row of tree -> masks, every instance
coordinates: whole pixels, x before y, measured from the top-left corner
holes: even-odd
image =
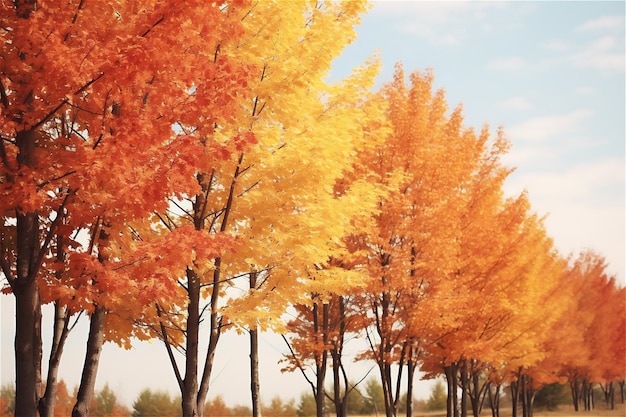
[[[90,408],[91,415],[98,417],[154,417],[158,416],[173,417],[181,415],[180,398],[172,398],[168,392],[143,389],[133,403],[131,410],[119,403],[116,395],[106,383],[102,390],[96,392]],[[348,397],[347,412],[348,416],[378,415],[380,410],[384,410],[384,403],[382,386],[377,380],[372,378],[362,387],[355,388]],[[316,401],[312,393],[302,393],[297,402],[293,399],[286,401],[277,396],[272,399],[269,404],[262,404],[262,415],[269,417],[311,417],[316,415]],[[555,383],[544,386],[537,393],[535,403],[542,410],[554,411],[559,407],[572,402],[567,385]],[[204,404],[203,415],[210,417],[248,417],[252,415],[252,408],[242,405],[228,406],[219,395]],[[413,400],[414,407],[417,412],[440,412],[446,408],[447,398],[445,387],[440,380],[433,386],[430,396],[425,400]],[[60,379],[53,417],[65,417],[71,414],[72,406],[79,387],[75,387],[71,396],[64,381]],[[15,406],[15,388],[11,385],[5,385],[0,388],[0,417],[8,417],[13,415]],[[503,392],[501,401],[507,409],[511,406],[511,396]],[[406,411],[408,403],[406,392],[400,400],[399,411]],[[593,401],[602,402],[601,390],[595,389]],[[326,409],[328,413],[332,408],[332,402],[327,400]]]
[[[118,401],[116,395],[106,383],[102,390],[96,392],[90,407],[90,415],[98,417],[173,417],[181,415],[180,398],[173,398],[166,392],[147,389],[142,390],[134,401],[130,410]],[[310,417],[316,415],[316,409],[315,400],[312,394],[302,393],[297,404],[295,399],[284,401],[279,397],[274,397],[269,404],[262,404],[262,414],[267,417]],[[376,414],[378,409],[383,409],[382,392],[382,387],[376,380],[371,379],[364,388],[364,393],[352,394],[348,409],[350,415],[371,415]],[[203,415],[210,417],[248,417],[252,415],[252,411],[250,407],[239,405],[229,407],[219,395],[206,402],[203,409]],[[61,379],[58,384],[55,407],[53,417],[65,417],[71,414],[73,405],[77,395],[78,387],[74,388],[73,395],[68,391],[66,383]],[[13,415],[15,408],[15,389],[13,385],[4,385],[0,390],[0,417],[8,417]],[[433,402],[435,408],[428,408],[424,404],[424,409],[442,410],[442,407],[436,408],[440,402]]]
[[[341,187],[363,177],[385,189],[369,225],[355,233],[343,237],[346,253],[317,268],[332,273],[338,269],[358,272],[361,282],[348,293],[329,288],[309,293],[311,299],[295,306],[297,318],[289,322],[287,340],[291,347],[287,369],[300,370],[310,383],[319,405],[323,403],[327,364],[331,364],[336,415],[345,416],[346,395],[353,389],[345,373],[343,352],[345,341],[361,335],[370,346],[359,358],[374,361],[380,371],[387,417],[395,417],[403,386],[412,397],[414,376],[418,366],[430,377],[444,375],[448,386],[448,416],[479,415],[486,399],[497,417],[499,395],[504,386],[511,390],[514,417],[520,404],[525,417],[531,416],[536,390],[549,383],[569,381],[575,406],[589,409],[593,383],[601,385],[609,403],[613,404],[616,384],[624,380],[625,292],[613,276],[608,275],[604,258],[590,250],[574,258],[565,258],[556,251],[539,217],[531,211],[525,192],[514,198],[503,196],[503,183],[511,171],[498,162],[509,146],[501,130],[491,140],[486,126],[478,135],[463,126],[460,107],[448,114],[442,91],[432,92],[432,74],[411,73],[409,86],[402,68],[397,69],[393,82],[384,86],[378,95],[388,104],[387,114],[392,130],[384,142],[359,154],[354,171],[344,178]]]
[[[344,416],[352,385],[343,364],[345,337],[362,336],[371,347],[360,357],[378,364],[387,417],[397,415],[402,380],[411,399],[416,367],[448,380],[448,414],[479,414],[483,398],[507,385],[522,399],[525,414],[531,414],[534,389],[556,378],[566,378],[583,404],[592,382],[602,382],[609,392],[611,381],[623,379],[624,292],[605,272],[602,257],[588,252],[576,260],[560,257],[524,194],[507,199],[501,188],[510,171],[499,163],[509,144],[501,130],[493,138],[487,126],[478,133],[464,126],[461,108],[449,111],[442,91],[432,91],[433,74],[411,73],[408,84],[400,66],[391,82],[376,93],[371,91],[379,62],[367,62],[338,83],[327,82],[331,62],[355,36],[354,28],[367,6],[364,1],[324,2],[186,1],[127,1],[118,3],[17,1],[2,5],[0,85],[0,268],[16,303],[15,344],[16,386],[15,415],[50,417],[54,412],[63,347],[74,319],[84,313],[90,317],[86,356],[72,417],[89,416],[102,344],[110,341],[129,347],[134,339],[158,338],[163,342],[180,390],[182,416],[203,416],[219,336],[231,328],[250,333],[252,414],[261,415],[257,331],[270,329],[283,333],[290,346],[286,368],[301,371],[310,381],[318,415],[323,414],[325,397],[332,396],[338,416]],[[42,377],[41,305],[54,304],[53,336],[46,375]],[[289,307],[298,312],[297,319],[288,322],[281,319]],[[333,389],[326,395],[326,370],[332,370]],[[208,340],[200,340],[201,322],[208,327]]]

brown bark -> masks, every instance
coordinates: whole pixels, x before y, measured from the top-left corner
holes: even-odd
[[[69,325],[69,315],[66,307],[55,303],[54,326],[53,336],[48,368],[48,373],[46,383],[46,388],[44,396],[40,399],[39,406],[40,417],[53,417],[56,400],[56,395],[58,383],[58,373],[62,354],[67,336],[69,332],[68,323]]]
[[[183,417],[194,417],[199,415],[198,398],[198,364],[199,320],[200,279],[193,270],[187,269],[189,300],[187,310],[187,318],[185,376],[183,382],[184,389],[181,394],[182,398],[182,405]]]
[[[259,375],[259,363],[258,340],[258,326],[254,325],[249,331],[250,343],[250,361],[251,383],[252,417],[260,417],[261,415],[260,380]],[[257,273],[254,271],[249,274],[250,289],[256,289]]]
[[[492,390],[491,384],[489,384],[488,389],[489,398],[490,402],[490,406],[492,411],[492,417],[499,417],[500,415],[499,411],[500,411],[499,407],[500,401],[500,390],[501,386],[499,385],[495,386],[495,390],[496,391]]]
[[[446,377],[447,387],[447,417],[459,417],[459,411],[457,403],[458,397],[457,398],[458,376],[458,367],[456,363],[453,363],[447,366],[444,366],[444,373]]]
[[[36,417],[40,393],[41,377],[42,344],[41,337],[41,308],[37,275],[39,268],[39,220],[37,212],[22,213],[18,210],[16,214],[17,221],[16,226],[16,248],[17,254],[15,279],[10,281],[16,301],[16,322],[15,345],[16,375],[16,399],[15,412],[17,416]],[[35,154],[35,130],[19,131],[16,137],[16,144],[19,150],[17,160],[20,166],[34,167],[36,163]]]
[[[315,391],[316,409],[316,417],[324,417],[325,411],[325,399],[326,395],[324,383],[327,369],[328,349],[324,349],[316,355],[316,387]],[[328,331],[329,315],[328,304],[322,304],[322,310],[320,315],[319,307],[319,303],[316,301],[313,307],[314,317],[314,330],[317,337],[321,336],[324,346],[327,346],[328,342]]]
[[[334,393],[333,400],[337,417],[347,417],[347,399],[352,389],[349,385],[349,383],[343,362],[343,349],[346,331],[347,332],[345,298],[342,296],[334,296],[334,305],[337,309],[337,314],[333,314],[336,318],[335,325],[338,325],[338,331],[333,337],[332,347],[330,351],[332,361],[333,383],[333,389]]]
[[[76,402],[72,412],[72,417],[87,417],[89,414],[89,408],[94,395],[95,385],[101,352],[104,341],[104,323],[107,312],[105,308],[101,306],[96,306],[91,316],[87,346],[84,364]]]
[[[412,346],[412,342],[409,341],[407,367],[407,400],[406,417],[413,417],[414,412],[413,399],[414,384],[415,372],[417,365],[417,357],[416,348]]]

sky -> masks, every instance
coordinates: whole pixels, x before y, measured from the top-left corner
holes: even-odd
[[[512,144],[512,149],[503,161],[516,169],[505,185],[506,194],[514,196],[527,189],[534,211],[546,216],[545,225],[557,248],[564,256],[591,248],[606,258],[609,272],[624,284],[625,178],[625,3],[593,1],[579,2],[463,2],[383,1],[375,3],[358,28],[358,37],[333,64],[331,79],[339,79],[377,52],[383,63],[377,86],[391,80],[394,64],[401,61],[406,72],[433,70],[436,88],[444,88],[451,109],[462,103],[466,126],[479,129],[486,123],[494,130],[501,125]],[[108,383],[121,401],[130,406],[141,389],[164,390],[177,395],[175,380],[163,345],[155,341],[138,343],[128,352],[107,343],[102,354],[97,390]],[[227,333],[219,343],[209,398],[220,394],[228,405],[249,404],[247,337]],[[297,398],[309,389],[301,374],[282,374],[276,364],[286,349],[279,336],[262,333],[260,343],[262,397],[268,403],[276,394],[284,399]],[[1,296],[0,374],[2,384],[14,381],[13,351],[14,307],[12,296]],[[61,365],[61,375],[71,388],[79,382],[88,322],[84,320],[71,335]],[[350,364],[351,378],[357,380],[366,374],[371,364]],[[428,398],[432,384],[419,382],[417,398]],[[44,329],[51,319],[50,310],[44,310]],[[361,347],[353,343],[348,354],[355,354]],[[45,334],[45,349],[51,336]]]

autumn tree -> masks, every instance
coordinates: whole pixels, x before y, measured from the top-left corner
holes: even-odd
[[[609,386],[624,379],[624,345],[621,341],[624,337],[624,288],[618,286],[615,277],[608,275],[606,262],[602,256],[589,250],[581,253],[569,266],[565,291],[569,298],[564,298],[564,302],[570,300],[568,310],[561,317],[557,325],[557,336],[553,342],[555,352],[559,352],[560,361],[553,364],[560,376],[566,378],[570,386],[574,406],[577,411],[581,406],[586,410],[592,409],[592,383],[602,384],[606,396]],[[607,404],[611,405],[610,391]]]
[[[401,380],[406,365],[408,390],[411,396],[413,375],[419,360],[421,345],[420,335],[425,326],[425,319],[442,307],[442,295],[452,288],[438,285],[445,282],[444,278],[454,272],[458,243],[460,216],[464,195],[459,191],[468,180],[475,165],[477,151],[480,147],[472,132],[462,130],[460,108],[448,115],[443,91],[432,92],[433,75],[416,73],[410,74],[410,86],[406,85],[405,72],[398,65],[393,80],[381,89],[380,96],[388,104],[387,116],[393,128],[382,144],[359,156],[366,170],[375,173],[379,186],[391,191],[379,202],[380,212],[373,217],[376,226],[373,232],[354,237],[368,253],[368,279],[362,295],[362,308],[369,311],[370,330],[368,334],[370,353],[366,356],[377,363],[382,380],[386,412],[389,417],[396,415],[401,394]],[[456,315],[449,309],[451,315],[444,320],[455,321]]]
[[[205,403],[204,408],[203,415],[210,417],[227,417],[230,415],[230,411],[224,401],[222,397],[218,395],[211,400]]]
[[[70,393],[64,380],[59,380],[56,392],[56,397],[54,405],[54,417],[65,417],[71,415],[73,405],[75,400]]]
[[[115,308],[116,288],[128,296],[133,282],[122,268],[137,261],[126,251],[138,243],[138,234],[128,223],[139,222],[158,209],[167,207],[166,197],[178,193],[194,193],[198,186],[196,161],[207,138],[204,133],[180,135],[171,127],[177,123],[189,126],[187,116],[193,114],[196,120],[205,117],[207,125],[220,122],[230,99],[245,86],[235,64],[217,54],[219,40],[237,33],[237,26],[227,19],[228,10],[243,5],[236,1],[229,7],[210,6],[202,2],[188,3],[181,9],[176,2],[146,3],[128,2],[114,6],[88,2],[52,3],[29,1],[2,5],[2,58],[0,67],[2,191],[2,272],[16,299],[16,413],[25,416],[36,415],[38,403],[44,416],[49,414],[53,408],[56,369],[64,337],[56,338],[47,386],[50,390],[39,403],[41,358],[40,303],[51,301],[70,305],[70,313],[60,310],[57,322],[62,330],[69,315],[85,308],[92,317],[86,360],[75,414],[86,415],[93,392],[101,343],[112,339],[120,341],[130,328],[118,319],[125,314],[107,314]]]
[[[320,268],[339,247],[338,240],[351,225],[352,216],[359,211],[354,203],[369,186],[362,181],[338,197],[332,187],[350,166],[349,157],[377,135],[375,129],[368,129],[368,122],[381,116],[379,108],[364,101],[376,70],[375,65],[365,65],[338,85],[329,85],[324,80],[332,59],[353,36],[353,28],[365,6],[362,2],[313,4],[298,2],[276,4],[264,2],[252,5],[249,10],[231,11],[243,25],[243,35],[238,43],[220,43],[220,54],[249,63],[251,98],[241,95],[238,109],[233,109],[230,120],[215,126],[191,121],[180,129],[195,132],[198,128],[215,130],[216,137],[223,138],[220,158],[208,153],[198,173],[201,192],[171,200],[171,208],[157,215],[162,225],[155,227],[161,235],[190,225],[200,235],[234,237],[236,241],[232,251],[225,251],[215,258],[197,256],[177,278],[180,283],[178,302],[160,303],[155,306],[150,326],[165,343],[185,404],[195,403],[198,411],[205,400],[220,334],[228,327],[251,331],[251,341],[256,331],[280,324],[277,319],[288,305],[331,283],[345,285],[343,277]],[[198,329],[204,313],[207,317],[209,332],[205,357],[198,358]],[[177,347],[184,351],[185,371],[179,370],[174,358]],[[258,383],[253,382],[253,413],[258,411]],[[336,216],[334,227],[327,227],[328,212]],[[191,404],[186,406],[186,414],[192,415]]]
[[[15,389],[14,385],[4,384],[0,387],[0,416],[5,417],[11,417],[14,415],[15,405]]]

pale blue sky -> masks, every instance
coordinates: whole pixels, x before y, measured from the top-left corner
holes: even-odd
[[[604,255],[610,264],[609,271],[624,281],[624,173],[625,111],[624,2],[384,2],[378,3],[363,20],[357,40],[334,65],[333,79],[339,78],[379,49],[384,65],[379,83],[390,80],[395,62],[402,61],[406,71],[433,69],[437,87],[445,88],[451,107],[463,102],[467,125],[479,128],[486,122],[494,128],[502,124],[514,145],[506,162],[518,167],[506,187],[511,194],[528,189],[534,209],[542,214],[549,214],[545,224],[563,255],[589,246]],[[158,342],[139,344],[128,353],[107,344],[103,352],[98,388],[107,382],[129,406],[143,387],[178,392],[164,349]],[[219,394],[231,405],[249,403],[247,338],[227,334],[218,348],[214,381],[208,396]],[[275,394],[284,398],[297,397],[308,388],[300,374],[280,374],[276,361],[285,350],[280,339],[272,335],[264,335],[261,340],[263,397],[268,402]],[[13,381],[13,297],[2,296],[1,383]],[[61,365],[61,376],[72,386],[77,383],[84,355],[86,321],[78,333],[70,335],[69,344]],[[361,365],[354,365],[352,377],[359,380],[365,370]],[[421,384],[420,398],[429,396],[429,386]]]

